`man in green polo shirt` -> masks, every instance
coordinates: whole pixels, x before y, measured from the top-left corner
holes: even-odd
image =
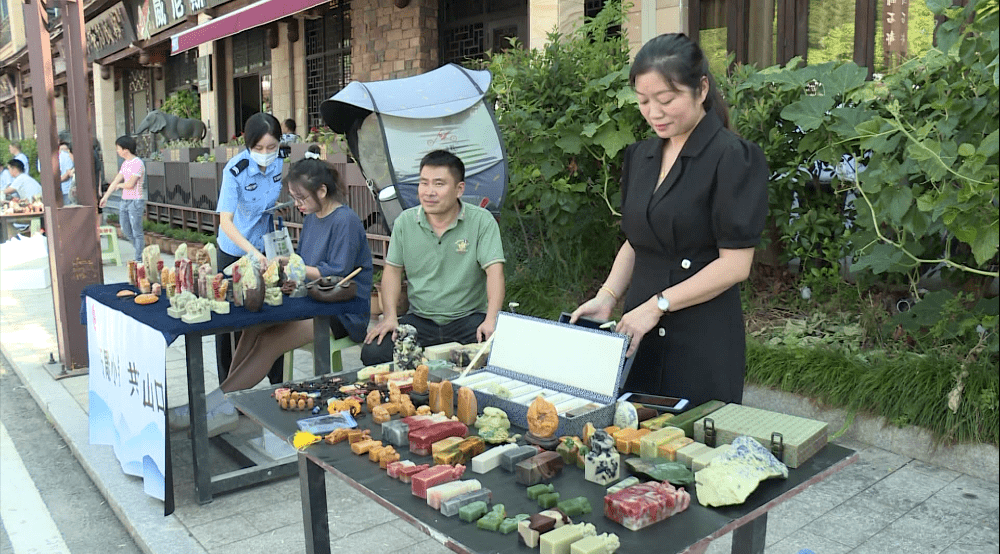
[[[409,324],[417,329],[417,341],[422,347],[451,342],[466,344],[483,341],[493,333],[505,293],[503,266],[505,261],[498,225],[491,212],[460,200],[464,190],[464,163],[451,152],[439,150],[428,153],[421,161],[418,194],[420,205],[406,210],[395,220],[381,282],[383,318],[367,335],[361,354],[362,363],[372,365],[391,361],[393,342],[399,324]],[[396,311],[404,270],[408,281],[409,312],[400,316]]]

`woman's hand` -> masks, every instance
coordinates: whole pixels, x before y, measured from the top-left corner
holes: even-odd
[[[616,330],[630,337],[630,344],[626,356],[630,357],[634,355],[643,336],[656,326],[662,316],[662,313],[655,303],[654,298],[652,298],[623,315],[622,319],[618,324]]]
[[[99,202],[99,207],[103,209],[106,206],[108,198],[105,196],[101,198]]]
[[[604,291],[599,291],[597,295],[580,306],[571,314],[570,323],[573,324],[581,317],[589,317],[596,320],[605,321],[610,319],[613,309],[616,304],[616,300]]]

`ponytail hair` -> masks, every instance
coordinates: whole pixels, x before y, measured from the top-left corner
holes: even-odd
[[[713,110],[727,129],[731,129],[727,105],[709,68],[708,60],[699,46],[683,33],[668,33],[657,36],[646,43],[637,54],[630,70],[629,79],[630,85],[634,88],[636,79],[641,75],[655,71],[671,86],[683,85],[695,91],[700,90],[703,78],[707,78],[709,89],[703,104],[706,111]]]

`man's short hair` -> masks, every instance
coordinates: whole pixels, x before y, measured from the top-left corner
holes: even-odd
[[[13,141],[9,143],[9,146],[11,146],[18,150],[20,152],[22,149],[21,143],[17,141]]]
[[[296,124],[294,120],[290,118],[289,118],[284,121],[284,125],[287,127],[290,132],[295,133],[296,129]]]
[[[135,155],[137,146],[134,138],[128,135],[124,135],[116,139],[115,144],[120,147],[124,149],[129,151],[133,155]]]
[[[8,162],[8,167],[16,169],[21,173],[25,173],[25,168],[23,162],[20,160],[15,158]]]
[[[436,150],[428,153],[422,159],[420,165],[421,171],[425,166],[438,167],[445,167],[449,168],[457,183],[464,181],[465,173],[465,167],[461,159],[452,153],[444,150]]]

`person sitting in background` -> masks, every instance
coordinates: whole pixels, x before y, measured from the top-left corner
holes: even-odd
[[[7,162],[2,162],[2,165],[0,165],[0,191],[3,191],[5,195],[3,199],[6,199],[6,192],[10,185],[12,181],[12,177],[7,167]]]
[[[4,194],[9,195],[15,195],[22,200],[33,200],[35,196],[42,196],[42,188],[40,183],[33,178],[26,172],[25,167],[20,159],[16,158],[9,161],[7,167],[11,180],[8,186],[3,189]]]
[[[384,266],[380,294],[383,305],[383,319],[368,333],[361,354],[362,362],[371,365],[392,361],[393,342],[399,324],[409,324],[417,329],[417,343],[424,347],[450,342],[468,344],[487,339],[493,333],[505,293],[503,266],[505,262],[498,223],[488,210],[460,201],[464,190],[465,167],[463,162],[451,152],[438,150],[429,153],[421,160],[418,190],[420,205],[403,211],[395,221]],[[410,311],[398,318],[396,311],[404,269],[408,280]]]
[[[296,133],[296,124],[293,119],[289,118],[282,123],[282,133],[280,141],[281,143],[286,144],[298,143],[302,139]]]

